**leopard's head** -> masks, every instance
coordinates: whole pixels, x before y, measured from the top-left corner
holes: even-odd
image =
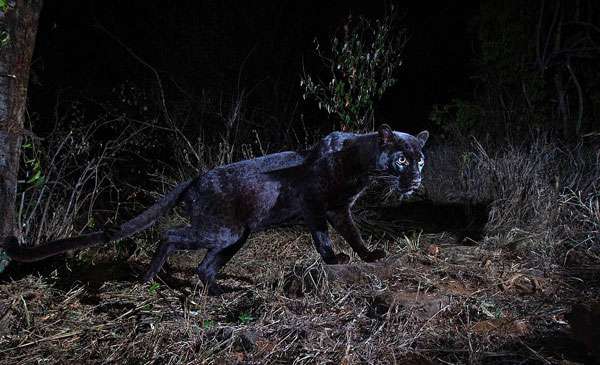
[[[429,136],[428,131],[422,131],[415,136],[405,133],[393,131],[388,125],[384,124],[379,127],[377,134],[378,134],[379,152],[376,163],[376,172],[374,177],[388,186],[390,193],[400,194],[404,197],[410,196],[416,190],[420,187],[422,179],[422,170],[425,163],[425,157],[421,151]]]

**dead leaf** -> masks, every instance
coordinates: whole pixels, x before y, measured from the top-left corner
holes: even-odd
[[[238,363],[242,363],[245,359],[245,354],[242,352],[234,352],[232,354],[234,358]]]
[[[523,295],[528,294],[533,294],[539,291],[542,291],[542,286],[539,279],[535,277],[530,277],[520,273],[518,273],[513,275],[507,280],[500,283],[500,289],[504,291],[508,291],[512,289],[518,293]]]
[[[428,247],[427,251],[428,255],[433,256],[435,256],[439,255],[440,251],[440,247],[434,244],[430,244]]]

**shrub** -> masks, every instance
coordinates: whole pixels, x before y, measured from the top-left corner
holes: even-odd
[[[544,135],[537,134],[522,143],[510,142],[497,145],[472,139],[469,144],[434,146],[428,151],[425,181],[428,198],[438,201],[492,201],[490,219],[487,226],[487,244],[514,247],[551,254],[558,247],[583,247],[594,250],[600,250],[600,233],[599,194],[597,188],[600,184],[600,162],[592,147],[583,145],[567,146]]]
[[[372,127],[374,103],[381,98],[386,90],[395,84],[394,73],[402,64],[401,56],[406,40],[406,31],[396,24],[396,15],[392,7],[392,13],[380,19],[373,21],[361,16],[356,19],[349,16],[340,34],[332,37],[327,54],[323,54],[319,42],[315,39],[315,51],[328,69],[328,81],[322,81],[306,73],[301,82],[304,92],[303,97],[314,99],[318,104],[319,108],[337,117],[342,130],[351,130],[364,131]]]

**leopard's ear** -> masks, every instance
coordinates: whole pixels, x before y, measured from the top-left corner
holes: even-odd
[[[388,124],[381,124],[379,128],[378,129],[378,139],[381,146],[383,146],[391,144],[394,140],[394,133]]]
[[[423,147],[427,141],[429,137],[429,132],[426,130],[425,130],[421,132],[415,137],[420,141],[421,147]]]

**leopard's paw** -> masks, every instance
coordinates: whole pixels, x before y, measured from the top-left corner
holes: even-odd
[[[366,262],[374,262],[383,258],[387,256],[387,253],[382,249],[376,249],[370,252],[362,259]]]

